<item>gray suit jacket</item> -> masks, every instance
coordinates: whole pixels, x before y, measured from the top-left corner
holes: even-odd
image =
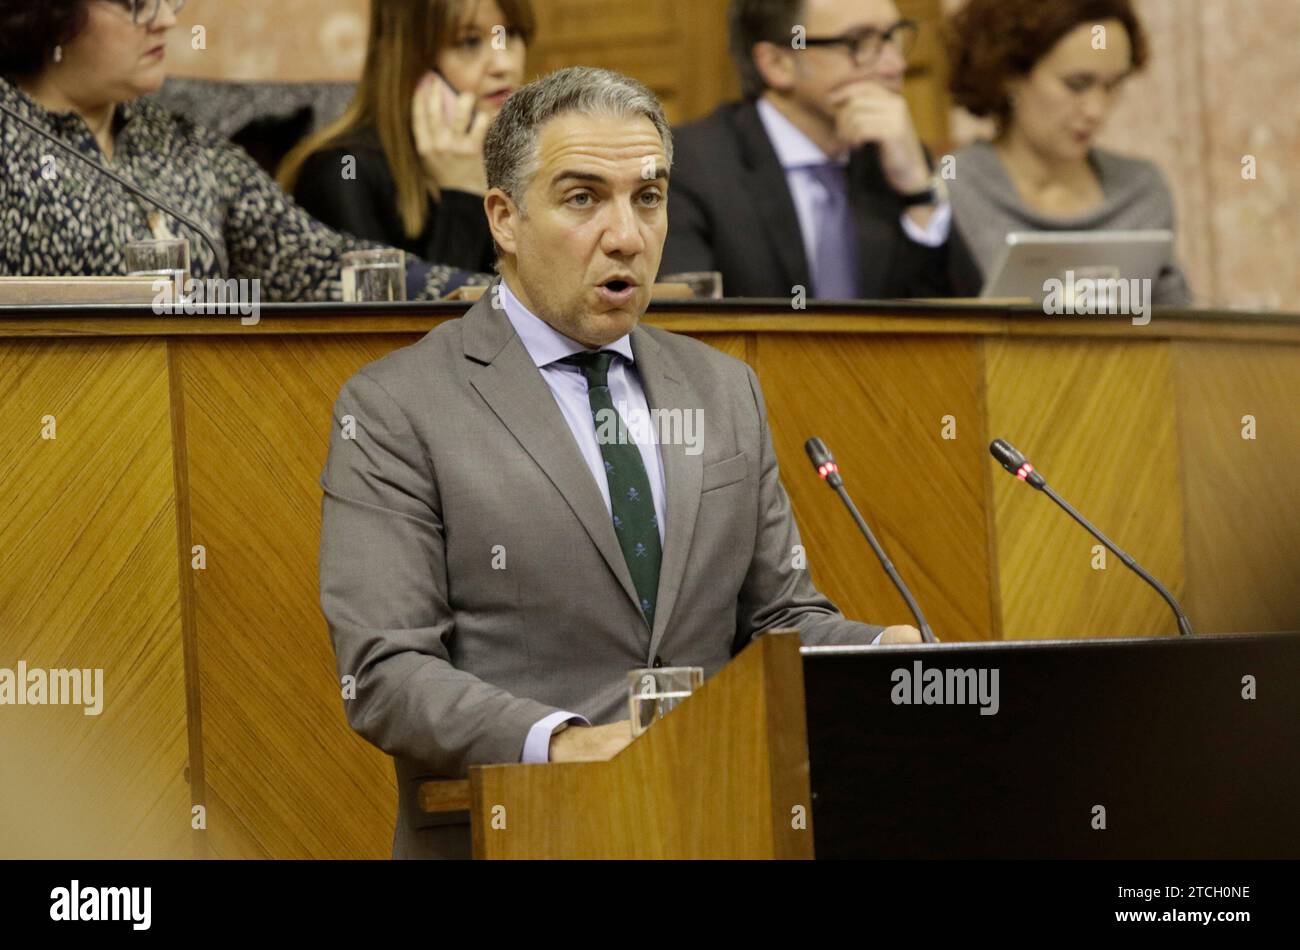
[[[749,366],[693,339],[642,326],[631,334],[635,361],[651,409],[702,409],[702,452],[689,455],[685,444],[662,444],[667,522],[654,630],[648,629],[601,494],[544,379],[490,292],[464,316],[366,367],[346,383],[338,397],[329,456],[322,475],[321,596],[341,675],[355,677],[355,697],[344,701],[351,727],[395,759],[400,801],[393,857],[469,856],[468,819],[421,814],[416,796],[420,782],[433,777],[464,777],[472,764],[518,762],[529,727],[556,710],[571,710],[600,725],[628,718],[626,673],[661,656],[663,665],[701,666],[710,677],[755,636],[776,628],[799,627],[805,643],[868,643],[881,628],[847,621],[792,562],[799,535],[780,479],[758,381]]]

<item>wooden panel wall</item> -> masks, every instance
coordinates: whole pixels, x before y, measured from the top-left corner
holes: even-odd
[[[102,713],[91,717],[76,705],[0,705],[0,857],[187,857],[191,852],[185,669],[178,587],[177,529],[165,342],[159,338],[128,341],[0,341],[0,636],[0,668],[103,670]],[[46,415],[54,417],[54,439],[41,438]]]
[[[674,0],[645,0],[633,4],[608,0],[550,0],[535,4],[539,27],[537,39],[530,53],[529,69],[537,75],[576,64],[615,69],[641,80],[659,95],[671,122],[676,123],[703,116],[722,101],[735,96],[739,89],[727,50],[726,0],[698,0],[689,4]]]
[[[1300,347],[1272,347],[1249,343],[1181,342],[1174,344],[1173,355],[1179,414],[1182,482],[1185,487],[1187,516],[1186,537],[1189,596],[1184,607],[1206,630],[1232,631],[1300,629],[1300,534],[1296,532],[1298,495],[1290,474],[1300,472]]]
[[[919,22],[921,29],[918,44],[910,59],[904,92],[909,104],[919,136],[937,155],[947,151],[950,141],[951,98],[947,90],[948,74],[947,57],[941,42],[940,25],[942,17],[941,0],[897,0],[901,15]]]
[[[183,378],[193,542],[206,546],[207,568],[193,573],[199,657],[209,849],[215,857],[289,857],[384,858],[390,854],[397,788],[391,760],[353,732],[345,719],[331,641],[319,605],[320,474],[328,451],[332,405],[344,382],[363,365],[418,338],[399,335],[196,340],[175,344]]]
[[[328,448],[330,409],[342,383],[364,364],[419,337],[413,321],[386,316],[347,321],[307,315],[319,332],[291,333],[270,323],[227,335],[177,320],[171,339],[155,336],[158,320],[121,323],[119,338],[0,340],[0,666],[105,667],[108,704],[99,719],[62,707],[0,708],[0,856],[385,857],[389,853],[396,795],[391,760],[353,734],[345,719],[317,585],[321,468]],[[812,473],[801,446],[811,434],[825,438],[840,459],[849,487],[944,640],[1174,633],[1164,602],[1114,560],[1095,571],[1090,539],[1053,505],[996,468],[985,447],[1000,434],[1027,450],[1056,487],[1181,596],[1201,632],[1300,627],[1300,536],[1290,515],[1300,470],[1300,348],[1282,327],[1265,329],[1280,342],[1066,337],[1057,329],[962,332],[980,321],[898,318],[862,332],[826,332],[858,318],[808,315],[797,327],[740,315],[680,328],[755,366],[766,395],[774,442],[817,584],[852,617],[906,623],[908,615],[835,497]],[[190,833],[191,802],[207,807],[207,831]],[[38,438],[46,413],[59,420],[56,442]],[[1242,415],[1257,419],[1257,439],[1241,439]],[[190,569],[193,544],[205,546],[206,566]],[[1226,320],[1224,338],[1245,332]]]
[[[988,431],[1014,444],[1033,461],[1054,489],[1179,597],[1184,592],[1183,517],[1175,427],[1173,382],[1167,343],[1037,340],[988,342]],[[1005,638],[1150,635],[1177,631],[1165,601],[1110,554],[1095,563],[1094,539],[1048,499],[1006,474],[994,481],[994,518]]]
[[[990,639],[998,635],[990,600],[990,562],[985,521],[985,437],[979,400],[980,368],[977,343],[969,339],[947,338],[780,335],[759,335],[754,364],[764,390],[784,482],[791,497],[815,582],[849,617],[875,623],[913,623],[910,613],[835,493],[816,476],[802,446],[810,436],[822,437],[836,456],[850,494],[922,606],[933,629],[944,640]],[[944,439],[945,417],[951,417],[953,439]]]

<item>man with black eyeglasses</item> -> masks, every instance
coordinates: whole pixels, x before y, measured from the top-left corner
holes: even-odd
[[[714,270],[722,274],[724,294],[731,297],[797,297],[836,299],[930,297],[975,294],[979,281],[969,255],[952,234],[951,214],[943,179],[933,171],[902,93],[907,57],[917,38],[918,25],[902,18],[893,0],[731,0],[730,39],[745,98],[675,132],[679,156],[669,198],[669,231],[661,274]]]

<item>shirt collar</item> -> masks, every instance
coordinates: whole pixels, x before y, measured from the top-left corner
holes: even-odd
[[[506,315],[536,366],[542,368],[574,354],[587,351],[586,347],[559,332],[525,307],[511,291],[503,277],[500,282],[500,296]],[[618,354],[630,363],[634,362],[633,348],[628,334],[601,348]]]
[[[765,97],[757,99],[756,107],[761,121],[782,167],[787,170],[812,166],[821,166],[832,163],[842,165],[848,165],[849,157],[847,150],[834,157],[827,156],[824,151],[786,117]]]

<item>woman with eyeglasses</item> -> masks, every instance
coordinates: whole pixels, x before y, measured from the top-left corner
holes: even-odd
[[[947,37],[951,66],[950,87],[957,105],[995,122],[996,134],[992,142],[977,142],[955,153],[955,176],[948,182],[957,228],[986,276],[995,265],[1009,233],[1018,231],[1169,230],[1174,229],[1174,205],[1166,180],[1155,164],[1097,148],[1096,141],[1127,79],[1143,68],[1149,55],[1146,37],[1130,0],[971,0],[948,21]],[[1187,306],[1193,298],[1181,269],[1170,263],[1152,285],[1153,303]]]
[[[375,246],[329,229],[293,203],[246,153],[223,138],[169,113],[143,96],[160,88],[165,78],[165,45],[183,0],[0,0],[0,103],[26,123],[0,112],[0,132],[4,145],[5,173],[0,179],[0,275],[47,276],[116,276],[126,274],[125,245],[149,238],[189,237],[192,278],[221,277],[221,261],[194,233],[48,141],[53,138],[199,222],[213,236],[228,264],[228,279],[260,279],[262,301],[325,300],[339,296],[342,254]],[[460,285],[485,279],[449,266],[410,261],[406,284],[410,296],[435,298]]]
[[[356,96],[343,117],[287,155],[279,176],[282,186],[315,217],[347,233],[399,247],[417,255],[473,270],[491,271],[496,259],[482,203],[486,188],[482,146],[489,122],[523,80],[527,47],[536,26],[529,0],[373,0],[367,58]]]

